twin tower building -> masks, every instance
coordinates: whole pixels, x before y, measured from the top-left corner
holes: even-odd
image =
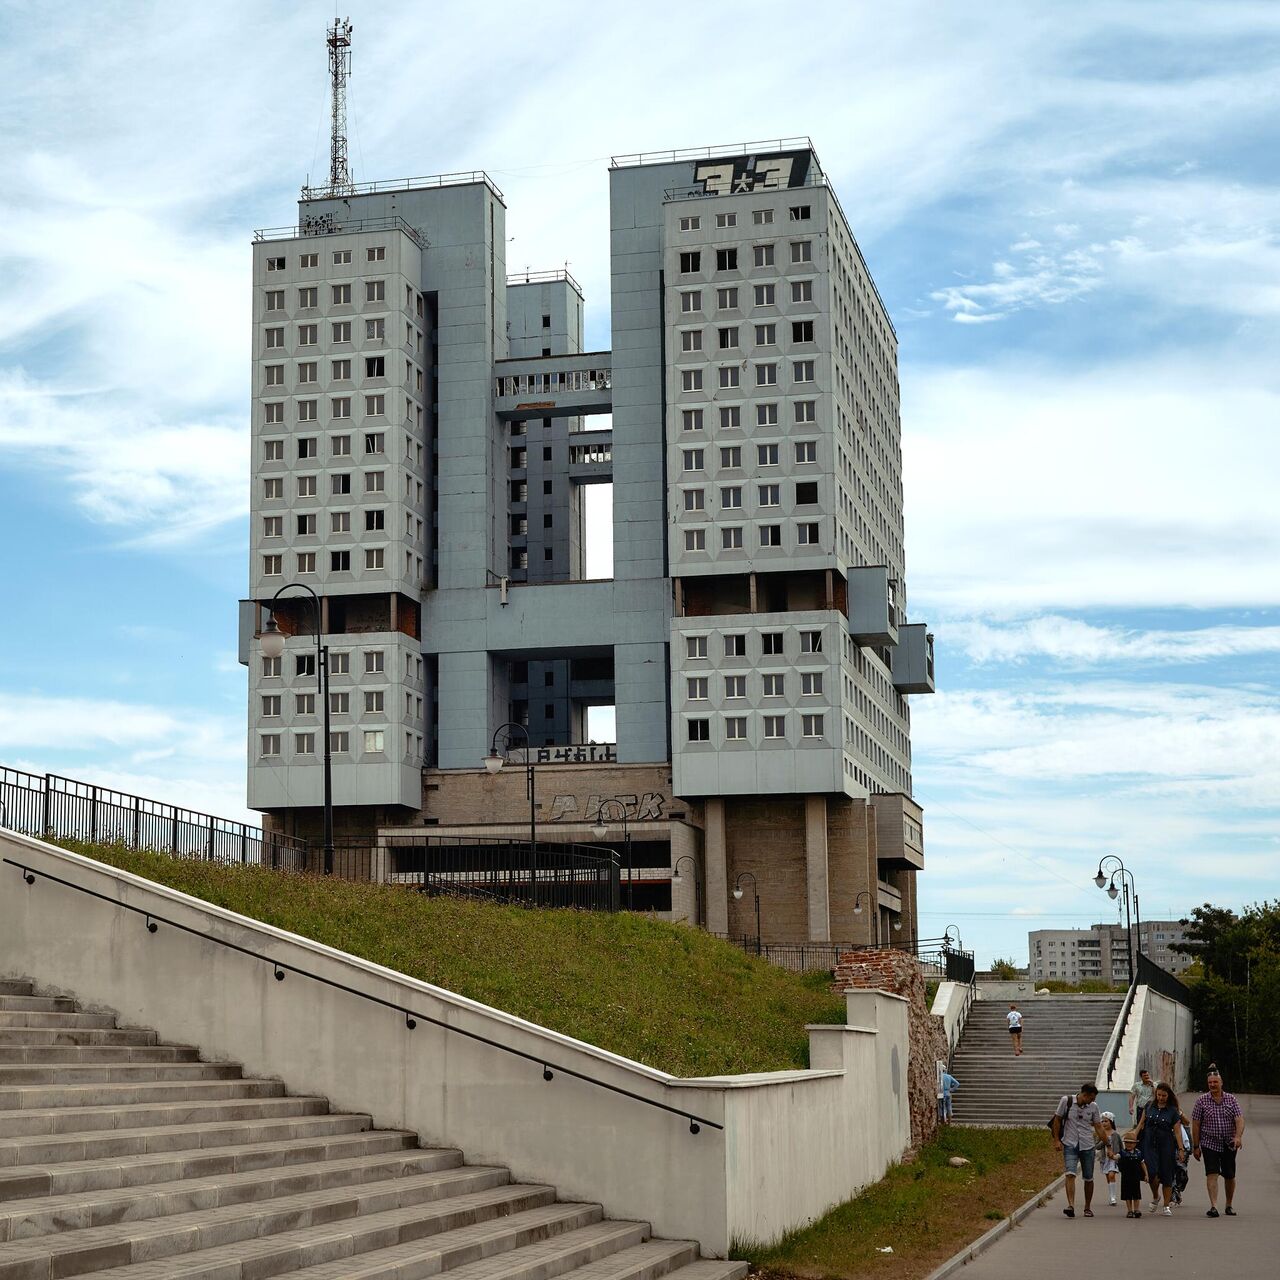
[[[273,829],[317,838],[321,826],[323,708],[317,700],[315,614],[328,652],[332,790],[337,841],[437,837],[527,839],[530,814],[524,767],[485,771],[495,733],[533,763],[537,838],[561,843],[621,846],[625,818],[632,906],[736,936],[761,934],[766,942],[909,940],[916,936],[916,874],[923,866],[922,812],[912,798],[909,696],[934,690],[932,635],[907,614],[896,334],[836,196],[808,140],[762,146],[617,157],[610,166],[611,351],[584,351],[584,295],[567,271],[508,275],[504,196],[483,172],[303,192],[296,226],[256,233],[253,249],[252,525],[249,598],[241,604],[241,660],[249,666],[248,801]],[[612,485],[612,522],[587,520],[586,486]],[[273,613],[287,640],[282,657],[264,657],[257,642],[279,591]],[[612,577],[587,578],[586,561],[612,536]]]

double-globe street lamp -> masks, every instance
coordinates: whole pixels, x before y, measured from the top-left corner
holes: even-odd
[[[1094,881],[1099,889],[1105,888],[1108,895],[1114,902],[1123,890],[1125,912],[1130,986],[1136,982],[1137,957],[1141,948],[1140,911],[1136,883],[1132,874],[1118,855],[1110,854],[1101,858]],[[1103,866],[1108,863],[1116,864],[1109,877]],[[1133,920],[1130,917],[1130,895],[1132,891]],[[1136,947],[1134,928],[1135,921],[1137,926]]]
[[[734,899],[740,901],[744,895],[742,884],[743,879],[748,879],[752,882],[756,931],[756,949],[757,955],[761,954],[762,948],[760,913],[760,899],[756,877],[750,872],[742,872],[736,877],[733,892]]]
[[[701,889],[696,860],[690,855],[683,855],[677,859],[672,870],[672,886],[680,886],[683,882],[683,878],[680,873],[680,867],[684,862],[688,862],[692,869],[695,897],[695,925],[700,924],[702,918],[701,895]]]
[[[632,864],[631,841],[628,826],[627,805],[622,801],[615,798],[601,800],[597,813],[596,821],[592,829],[594,836],[600,841],[606,837],[608,829],[608,817],[606,810],[615,805],[620,813],[623,832],[624,855],[626,864],[627,908],[633,909]]]
[[[260,644],[262,655],[270,659],[280,659],[285,651],[286,637],[279,629],[275,616],[275,603],[284,592],[295,589],[305,592],[310,598],[314,615],[314,631],[317,654],[316,671],[318,696],[322,704],[323,724],[323,870],[325,875],[333,874],[334,856],[329,688],[329,651],[321,637],[321,610],[319,598],[313,589],[305,584],[296,582],[287,584],[277,590],[269,604],[270,616],[261,634]]]
[[[529,869],[530,903],[536,906],[537,892],[536,870],[537,866],[535,781],[531,744],[527,727],[514,722],[507,722],[497,727],[492,738],[490,752],[482,759],[485,768],[490,775],[497,775],[507,762],[508,756],[499,750],[499,737],[503,738],[504,751],[509,753],[511,749],[512,730],[523,736],[525,753],[526,789],[529,806]]]

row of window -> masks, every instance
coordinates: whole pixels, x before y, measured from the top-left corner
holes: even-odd
[[[731,228],[737,226],[737,211],[732,211],[716,212],[714,224],[717,229]],[[752,209],[752,225],[770,225],[774,223],[774,210],[770,208]],[[679,218],[679,228],[682,233],[700,230],[702,223],[701,215],[686,215]],[[811,208],[808,204],[789,207],[789,221],[802,221],[809,220],[811,216]]]
[[[264,342],[266,350],[283,350],[285,346],[285,327],[281,325],[264,327]],[[316,322],[297,325],[297,346],[313,346],[319,343],[319,326]],[[369,340],[386,340],[386,321],[384,317],[366,319],[364,323],[365,338]],[[331,322],[331,341],[335,344],[350,343],[352,339],[352,323],[348,320]]]
[[[717,407],[718,425],[721,430],[742,430],[742,405],[722,405]],[[817,401],[790,401],[792,408],[792,423],[799,425],[817,424]],[[756,426],[766,427],[779,425],[779,406],[777,402],[759,402],[754,405]],[[702,408],[681,409],[681,422],[683,431],[699,431],[704,429],[706,422],[706,410]]]
[[[385,714],[386,690],[364,690],[362,697],[364,714]],[[284,695],[279,693],[261,694],[261,714],[264,719],[281,718]],[[330,691],[330,714],[335,715],[346,715],[351,713],[351,692],[347,690]],[[310,716],[316,714],[316,694],[312,692],[301,692],[294,695],[295,711],[296,716]],[[406,716],[422,717],[423,705],[422,698],[406,691],[404,695]]]
[[[363,548],[363,562],[365,571],[380,571],[386,569],[386,548],[382,547]],[[347,549],[329,551],[329,572],[352,572],[351,550]],[[263,575],[269,577],[283,575],[283,553],[268,553],[263,556]],[[317,573],[317,553],[313,551],[296,552],[297,573]],[[406,552],[406,574],[412,571],[411,553]]]
[[[776,282],[756,283],[752,288],[752,298],[754,307],[777,306],[777,291]],[[703,311],[703,290],[697,289],[680,291],[680,311],[686,315]],[[813,279],[790,281],[790,297],[792,303],[811,303],[813,299]],[[717,288],[717,309],[724,310],[739,308],[739,288],[735,286]]]
[[[761,362],[753,365],[755,387],[774,387],[778,385],[779,362]],[[742,367],[737,364],[717,366],[717,380],[719,389],[732,389],[742,386]],[[704,368],[681,369],[681,390],[686,393],[705,390]],[[815,382],[815,360],[807,359],[792,362],[792,381],[796,384],[807,384]],[[813,416],[806,418],[797,417],[797,421],[813,421]],[[809,412],[813,413],[812,402],[804,402],[811,406]]]
[[[285,421],[285,401],[266,401],[263,405],[265,425],[283,425]],[[386,395],[381,393],[364,395],[364,417],[386,416]],[[301,399],[294,402],[298,422],[313,422],[317,420],[319,402],[314,399]],[[352,397],[348,396],[330,397],[330,418],[335,419],[350,419],[352,414]]]
[[[366,303],[386,302],[386,280],[365,280],[364,294]],[[318,307],[318,286],[304,286],[297,289],[297,307],[304,310]],[[331,284],[331,306],[352,305],[352,285],[348,283]],[[285,289],[266,289],[264,296],[264,308],[268,312],[285,310]]]
[[[352,472],[330,474],[330,493],[334,496],[349,496],[352,492]],[[284,498],[284,477],[264,477],[263,482],[263,500],[276,500]],[[386,491],[385,471],[370,471],[364,473],[364,493],[382,493]],[[296,476],[297,497],[317,497],[317,476],[313,475]]]
[[[786,673],[766,673],[761,673],[762,697],[785,697]],[[747,675],[735,673],[723,675],[724,687],[724,697],[728,699],[745,698],[747,694]],[[686,677],[686,698],[693,701],[708,700],[710,676],[700,675]],[[819,696],[823,694],[824,672],[800,672],[802,696]]]
[[[780,465],[781,450],[778,441],[756,444],[756,464],[760,467],[771,467]],[[682,449],[682,470],[687,472],[705,470],[707,449],[701,445]],[[742,467],[742,445],[726,445],[719,447],[719,464],[722,469],[737,469]],[[793,454],[796,463],[803,465],[816,463],[816,440],[793,441]]]
[[[386,358],[384,354],[364,357],[364,376],[369,379],[386,378]],[[315,384],[318,380],[318,363],[314,361],[303,361],[296,364],[297,385]],[[352,377],[352,361],[348,356],[331,360],[331,380],[336,381],[350,381]],[[285,366],[281,364],[263,365],[265,387],[285,386]],[[421,374],[411,362],[406,361],[406,380],[413,382],[413,373]]]
[[[285,461],[285,438],[272,438],[263,440],[263,462]],[[386,450],[385,432],[364,432],[363,436],[365,456],[384,455]],[[318,436],[295,437],[297,457],[301,459],[314,459],[318,457]],[[334,435],[329,437],[332,457],[351,457],[352,436],[348,435]],[[412,460],[406,448],[406,460]],[[416,447],[421,451],[421,444]]]
[[[739,249],[736,245],[714,249],[716,272],[735,271],[739,269]],[[759,268],[775,266],[775,243],[770,242],[752,245],[752,267]],[[687,250],[679,252],[679,272],[683,275],[698,274],[702,269],[702,250]],[[790,241],[790,263],[795,264],[807,264],[812,262],[812,240]]]
[[[328,657],[328,674],[333,677],[350,675],[351,650],[331,650]],[[386,668],[385,651],[381,649],[362,650],[364,675],[384,674]],[[294,674],[299,677],[314,677],[316,673],[316,654],[312,652],[294,653]],[[263,679],[281,678],[283,670],[283,657],[278,655],[269,657],[263,655],[261,671]],[[423,661],[421,657],[405,653],[404,658],[404,679],[423,679]]]
[[[313,537],[318,535],[317,513],[296,513],[296,537]],[[364,510],[364,531],[369,532],[383,531],[386,527],[386,510],[382,508]],[[351,533],[351,511],[330,511],[330,532],[336,534]],[[284,537],[284,517],[280,515],[265,515],[263,519],[263,538]],[[405,512],[405,537],[422,536],[424,526],[422,520],[411,512]]]
[[[362,730],[364,754],[385,753],[385,730]],[[316,733],[311,730],[294,733],[294,753],[300,755],[315,755]],[[282,753],[282,735],[278,733],[265,733],[260,735],[261,748],[260,753],[262,757],[279,757]],[[350,752],[350,733],[346,730],[335,730],[330,733],[330,754],[344,754]],[[412,752],[413,735],[406,733],[406,749]]]
[[[300,255],[298,264],[300,269],[313,269],[319,266],[319,252],[308,252]],[[332,252],[332,265],[348,265],[352,263],[352,249],[341,249]],[[368,246],[366,250],[366,262],[385,261],[386,254],[385,246]],[[266,258],[266,268],[268,272],[281,271],[286,270],[286,259],[283,255]]]
[[[741,325],[717,327],[717,349],[722,350],[731,350],[740,348]],[[703,351],[704,330],[700,328],[680,329],[681,352],[686,353]],[[777,346],[777,322],[753,324],[755,346]],[[792,321],[791,339],[794,344],[814,343],[814,322],[810,320]]]
[[[762,737],[766,740],[781,740],[786,738],[788,716],[784,714],[767,714],[760,717],[762,725]],[[720,718],[725,741],[748,741],[748,716],[725,716]],[[694,717],[686,720],[688,743],[707,742],[711,740],[711,719]],[[807,739],[820,739],[825,737],[823,714],[807,714],[800,715],[801,735]]]
[[[723,655],[730,658],[747,657],[747,633],[722,633]],[[785,632],[759,632],[761,643],[761,656],[782,656],[785,652]],[[685,636],[686,657],[692,659],[706,659],[708,655],[708,636],[703,634]],[[810,654],[823,652],[821,630],[801,630],[799,634],[801,653]]]
[[[761,524],[756,526],[759,548],[777,548],[783,545],[781,524]],[[816,522],[795,522],[796,546],[817,546],[820,540],[820,524]],[[744,550],[744,530],[742,526],[718,526],[722,550]],[[705,527],[683,530],[683,547],[685,551],[705,551],[707,547]]]
[[[740,510],[743,505],[743,485],[721,486],[719,493],[721,510]],[[781,505],[781,485],[777,483],[757,484],[757,506],[762,507],[775,507]],[[795,506],[815,505],[818,501],[818,485],[816,481],[800,481],[795,483]],[[705,490],[698,488],[682,490],[683,510],[687,512],[705,511]]]

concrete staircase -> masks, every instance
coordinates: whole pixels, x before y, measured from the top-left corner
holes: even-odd
[[[456,1150],[420,1148],[413,1133],[374,1130],[369,1115],[332,1114],[324,1098],[290,1096],[280,1081],[246,1079],[235,1063],[202,1061],[193,1047],[161,1044],[151,1030],[118,1029],[112,1016],[83,1013],[72,999],[35,997],[30,983],[0,981],[0,1280],[41,1280],[90,1274],[103,1280],[255,1280],[284,1275],[307,1280],[405,1280],[448,1272],[451,1280],[545,1280],[571,1274],[578,1280],[741,1280],[746,1264],[699,1260],[697,1244],[651,1239],[647,1223],[607,1221],[599,1205],[559,1202],[552,1187],[513,1183],[506,1168],[468,1166]]]
[[[1007,1028],[1007,1002],[981,1001],[973,1003],[950,1069],[962,1087],[954,1094],[954,1121],[959,1124],[1024,1126],[1045,1124],[1063,1094],[1076,1092],[1083,1083],[1095,1081],[1101,1058],[1123,1004],[1123,996],[1039,996],[1019,1006],[1024,1015],[1023,1056],[1014,1058]]]

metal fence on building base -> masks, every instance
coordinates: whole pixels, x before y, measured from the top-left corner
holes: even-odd
[[[721,938],[749,953],[794,972],[833,971],[841,957],[850,954],[872,954],[885,951],[905,952],[916,959],[926,977],[969,983],[974,980],[975,964],[973,953],[959,949],[939,939],[930,939],[878,944],[861,944],[830,942],[814,942],[791,944],[767,943],[754,936],[716,934]]]

